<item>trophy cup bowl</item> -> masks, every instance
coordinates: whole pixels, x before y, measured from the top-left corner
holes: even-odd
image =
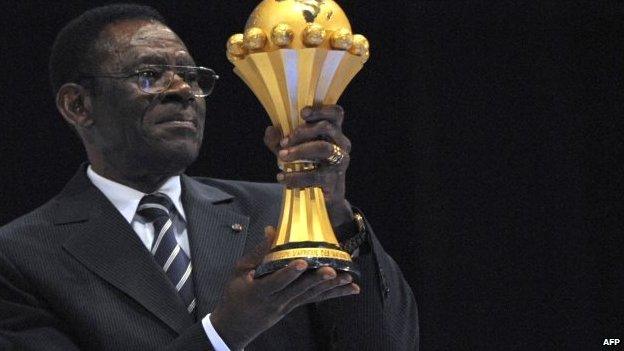
[[[244,32],[232,35],[227,42],[227,57],[235,66],[234,71],[251,89],[267,112],[273,125],[287,138],[300,124],[306,123],[300,118],[300,111],[307,106],[335,105],[348,84],[361,69],[369,57],[369,44],[364,36],[352,33],[350,23],[343,10],[332,0],[264,0],[254,10],[247,21]],[[329,219],[322,189],[318,187],[303,188],[285,188],[277,234],[270,251],[256,271],[256,277],[270,273],[288,265],[294,259],[306,260],[310,269],[328,266],[358,275],[349,253],[341,249]],[[285,172],[297,172],[314,170],[319,165],[309,159],[285,163],[278,162],[278,166]]]

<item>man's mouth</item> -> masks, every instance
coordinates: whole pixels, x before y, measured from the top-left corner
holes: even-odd
[[[177,128],[184,128],[188,129],[197,130],[197,119],[193,118],[189,118],[185,116],[171,116],[173,117],[163,118],[154,124],[159,125],[170,127]]]
[[[195,121],[187,120],[168,120],[170,121],[165,121],[157,123],[159,125],[168,125],[173,126],[186,127],[196,129],[197,125]]]

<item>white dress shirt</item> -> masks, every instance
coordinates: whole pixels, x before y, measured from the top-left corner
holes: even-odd
[[[89,164],[87,171],[87,176],[91,181],[106,197],[120,213],[132,227],[148,250],[150,250],[155,237],[153,224],[144,222],[141,217],[136,215],[136,211],[140,201],[146,194],[137,190],[103,177],[95,172]],[[186,227],[186,219],[184,209],[181,202],[181,185],[180,176],[175,176],[170,178],[156,191],[167,195],[171,200],[176,209],[175,214],[172,219],[175,237],[182,250],[191,258],[191,255]],[[210,320],[210,313],[202,319],[203,327],[208,338],[216,351],[231,351],[215,330]]]

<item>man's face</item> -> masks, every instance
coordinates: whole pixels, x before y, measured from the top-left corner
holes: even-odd
[[[190,88],[180,77],[176,75],[169,89],[159,94],[148,94],[139,89],[136,76],[125,78],[98,78],[96,92],[92,99],[92,115],[94,122],[92,130],[87,137],[87,141],[101,156],[107,167],[113,167],[125,173],[144,172],[157,174],[183,171],[198,155],[202,140],[205,121],[205,99],[196,97],[191,93]],[[102,75],[123,73],[130,74],[136,70],[151,64],[162,64],[186,66],[195,66],[194,61],[183,43],[169,28],[158,22],[131,20],[111,24],[103,32],[96,51],[104,54],[98,72],[92,73]]]

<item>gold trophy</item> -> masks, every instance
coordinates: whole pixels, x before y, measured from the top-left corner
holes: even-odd
[[[348,84],[369,58],[369,42],[361,35],[353,35],[349,21],[344,12],[333,0],[264,0],[255,9],[246,23],[244,34],[235,34],[227,41],[227,57],[235,66],[234,71],[250,88],[266,110],[274,126],[281,130],[283,137],[290,135],[298,125],[305,123],[300,117],[300,111],[306,106],[334,105]],[[277,236],[264,260],[255,272],[257,277],[276,271],[295,259],[307,260],[310,269],[327,266],[343,271],[357,273],[349,253],[341,249],[329,220],[322,189],[318,187],[304,188],[285,188]],[[309,160],[299,160],[294,162],[277,164],[285,172],[312,170],[319,165]]]

